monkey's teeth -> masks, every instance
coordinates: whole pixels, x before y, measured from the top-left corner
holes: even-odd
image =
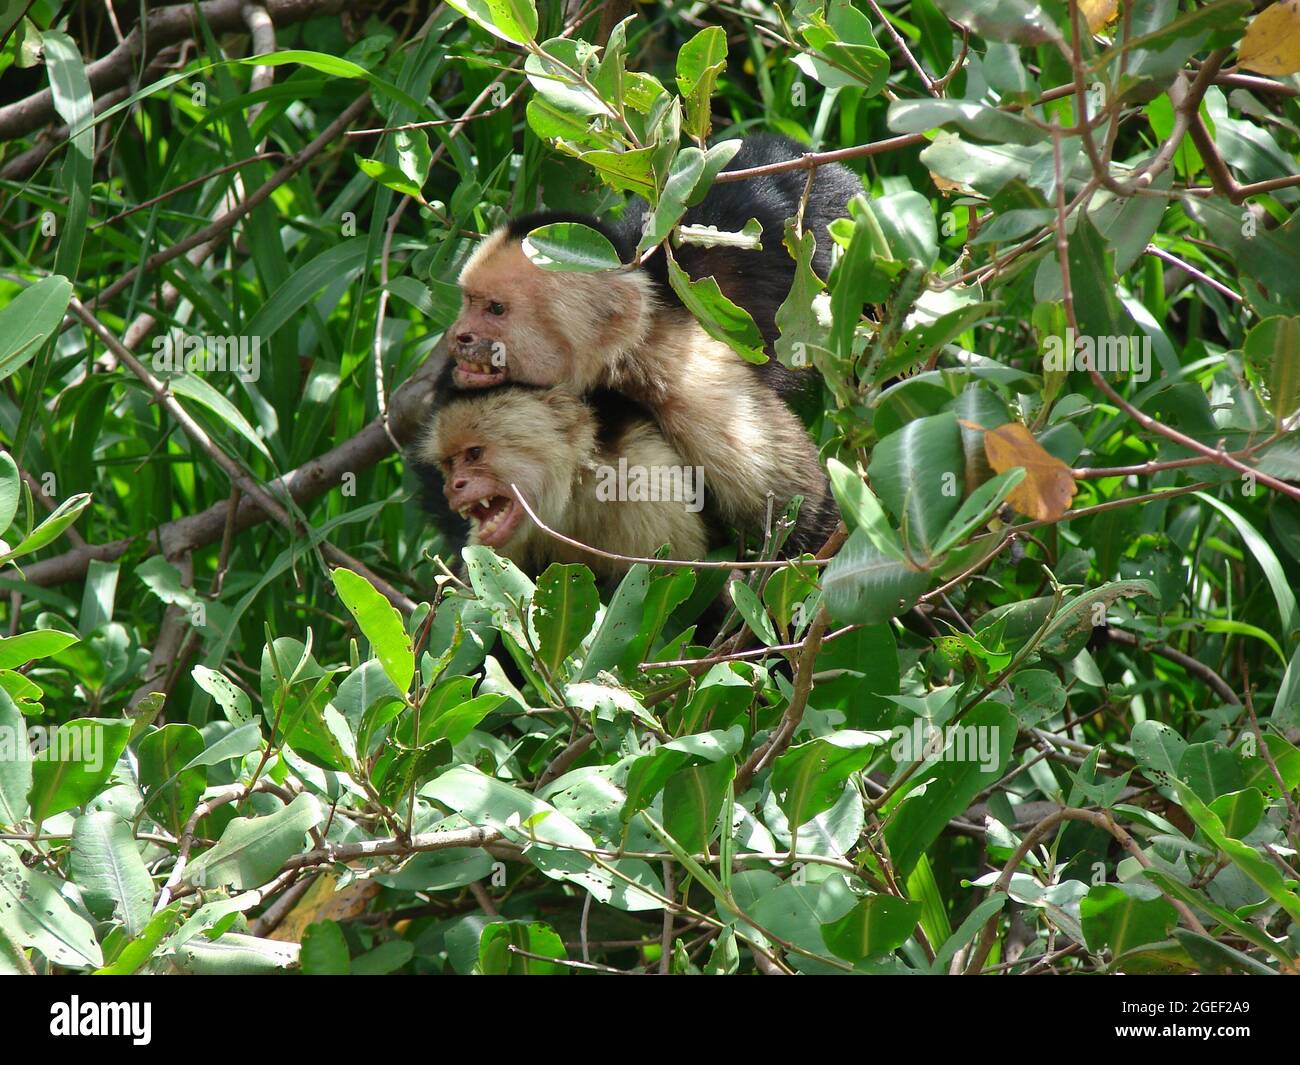
[[[479,500],[479,506],[486,510],[490,507],[491,502],[489,498],[485,497]]]
[[[467,519],[469,516],[469,512],[470,508],[467,506],[463,507],[458,509],[459,516],[463,519]]]

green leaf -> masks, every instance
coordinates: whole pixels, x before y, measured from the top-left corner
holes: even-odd
[[[202,768],[192,767],[204,753],[207,745],[201,732],[190,724],[172,722],[144,736],[138,743],[139,783],[145,795],[150,816],[178,837],[199,802],[207,782],[207,775]]]
[[[752,363],[767,362],[762,335],[749,313],[723,295],[716,280],[711,276],[693,282],[664,247],[663,252],[667,257],[668,274],[671,287],[709,335],[729,346],[743,358]]]
[[[521,646],[527,645],[523,624],[528,615],[528,608],[535,591],[533,583],[509,560],[499,557],[487,547],[472,545],[463,549],[462,553],[473,590],[482,602],[491,612],[493,623],[501,631],[508,634]]]
[[[692,137],[701,140],[707,137],[711,126],[711,98],[717,79],[725,70],[728,51],[726,33],[721,26],[709,26],[699,32],[679,50],[676,63],[676,82],[680,93],[686,104],[685,130]]]
[[[28,744],[28,728],[26,719],[5,687],[0,687],[0,827],[11,831],[16,830],[28,815],[28,795],[31,789],[32,775],[31,753]]]
[[[638,243],[638,253],[642,254],[667,238],[685,213],[689,199],[704,173],[706,161],[706,155],[697,148],[688,147],[681,150],[673,160],[668,176],[658,202],[645,227],[645,231]]]
[[[1194,908],[1210,915],[1217,921],[1260,949],[1289,965],[1294,959],[1284,948],[1249,921],[1244,920],[1226,908],[1211,901],[1203,892],[1191,888],[1163,871],[1153,868],[1143,869],[1142,875],[1157,885],[1169,896],[1179,899]]]
[[[895,804],[886,828],[886,839],[897,874],[907,876],[918,858],[946,828],[949,821],[963,812],[978,793],[998,780],[1003,766],[1008,762],[1018,726],[1008,711],[997,703],[984,702],[964,716],[954,727],[960,731],[913,776],[906,794]],[[908,763],[921,752],[909,752]]]
[[[54,108],[69,128],[69,148],[60,172],[61,183],[68,198],[68,206],[55,258],[54,273],[70,279],[77,277],[89,218],[94,147],[94,98],[79,47],[66,33],[47,30],[42,34],[46,68],[48,72]]]
[[[40,549],[56,539],[64,529],[71,525],[85,508],[91,503],[91,496],[87,494],[79,494],[69,498],[57,508],[26,537],[6,553],[0,552],[0,563],[7,562]]]
[[[339,925],[333,920],[315,921],[307,927],[302,940],[301,965],[303,973],[307,975],[350,975],[351,967],[347,942]]]
[[[232,402],[205,381],[192,374],[181,374],[167,379],[167,386],[175,395],[186,397],[201,404],[213,413],[271,462],[272,457],[264,442],[244,416]]]
[[[1217,510],[1233,525],[1245,544],[1249,555],[1255,560],[1263,571],[1275,599],[1285,635],[1290,638],[1300,626],[1300,613],[1295,592],[1274,550],[1253,526],[1233,508],[1210,495],[1195,491],[1194,496]]]
[[[1280,728],[1289,724],[1300,727],[1300,646],[1296,647],[1284,674],[1271,711],[1271,718]]]
[[[32,770],[32,784],[29,799],[33,820],[39,825],[49,817],[84,804],[99,793],[107,782],[128,740],[131,730],[130,721],[79,717],[49,730],[47,746],[37,754]]]
[[[1173,906],[1149,886],[1137,884],[1101,884],[1092,886],[1079,904],[1082,927],[1090,950],[1098,953],[1104,946],[1117,956],[1142,945],[1158,942],[1166,938],[1179,917]]]
[[[827,460],[827,469],[833,493],[849,530],[862,529],[879,552],[891,558],[902,561],[905,556],[897,537],[881,505],[861,476],[833,457]]]
[[[888,953],[900,947],[911,937],[922,909],[921,903],[889,895],[875,894],[862,899],[844,916],[820,927],[825,944],[836,956],[854,962]]]
[[[228,722],[238,726],[246,725],[255,720],[251,702],[248,694],[223,675],[205,666],[197,665],[192,670],[193,679],[197,685],[217,702]]]
[[[1300,349],[1300,317],[1273,316],[1258,322],[1247,335],[1243,344],[1243,354],[1265,373],[1270,405],[1277,427],[1281,428],[1282,422],[1300,406],[1300,358],[1296,357]]]
[[[937,975],[945,974],[951,961],[958,951],[975,938],[989,919],[1000,913],[1009,899],[1005,892],[994,892],[971,911],[958,929],[942,946],[937,953],[931,971]]]
[[[628,648],[639,635],[649,588],[649,568],[643,564],[636,564],[629,568],[605,610],[595,633],[578,679],[587,680],[595,677],[600,671],[613,669],[623,658]]]
[[[1188,929],[1175,928],[1172,933],[1177,942],[1186,950],[1196,964],[1199,971],[1208,974],[1240,972],[1250,975],[1277,975],[1277,972],[1243,952]]]
[[[890,129],[900,133],[922,133],[938,127],[954,124],[964,132],[978,139],[995,143],[1013,143],[1030,146],[1040,143],[1047,135],[1018,115],[969,100],[945,99],[895,100],[889,107],[887,121]]]
[[[1244,838],[1256,827],[1263,815],[1265,806],[1263,794],[1255,787],[1248,787],[1241,790],[1221,794],[1209,805],[1209,809],[1220,819],[1227,834],[1236,839]]]
[[[177,908],[170,906],[153,915],[141,933],[124,945],[111,964],[95,970],[95,975],[131,975],[139,971],[153,958],[158,947],[180,925],[181,915]]]
[[[332,246],[296,269],[293,274],[280,284],[257,309],[244,327],[244,333],[251,337],[270,338],[326,286],[357,275],[366,264],[367,241],[360,236]],[[390,280],[390,288],[400,296],[401,282],[410,282],[411,278],[401,277]]]
[[[1300,921],[1300,897],[1287,886],[1276,866],[1249,845],[1228,836],[1220,819],[1212,810],[1204,805],[1188,785],[1176,779],[1173,783],[1179,803],[1208,839],[1275,902],[1281,906],[1294,921]]]
[[[459,764],[420,789],[422,794],[457,812],[470,823],[495,828],[517,838],[520,834],[561,847],[595,849],[594,840],[567,816],[548,803],[519,788],[492,778],[470,766]]]
[[[486,926],[481,935],[479,949],[479,971],[485,975],[553,975],[566,974],[570,971],[566,967],[544,960],[548,958],[566,959],[567,955],[561,938],[550,925],[539,921],[498,921]],[[525,953],[512,953],[511,946]]]
[[[0,310],[0,381],[20,369],[36,355],[41,345],[62,322],[73,290],[72,285],[66,277],[53,275],[44,278],[26,288]],[[8,522],[0,522],[0,533],[8,526]]]
[[[1221,795],[1236,791],[1245,785],[1240,763],[1234,751],[1214,742],[1205,742],[1187,745],[1178,763],[1178,777],[1186,782],[1203,801],[1209,802]]]
[[[295,943],[287,943],[241,934],[227,932],[215,940],[200,936],[188,940],[176,950],[171,960],[181,972],[196,975],[258,975],[282,972],[297,965],[301,948]]]
[[[217,843],[191,863],[185,873],[185,882],[195,885],[212,888],[228,885],[241,890],[251,889],[269,881],[277,874],[287,859],[303,851],[306,834],[324,820],[324,812],[314,796],[305,793],[296,796],[290,804],[267,816],[237,817],[229,822]]]
[[[946,528],[961,507],[964,485],[965,463],[956,416],[951,412],[913,420],[879,442],[874,449],[867,475],[881,500],[903,524],[906,543],[924,558],[933,556]]]
[[[4,535],[12,523],[17,511],[22,493],[22,481],[17,467],[9,453],[0,450],[0,536]]]
[[[368,176],[382,185],[425,204],[422,187],[415,182],[397,167],[377,159],[357,156],[356,159],[359,169]]]
[[[882,740],[879,736],[863,732],[839,731],[790,748],[775,760],[770,785],[792,831],[833,806],[839,800],[850,775],[863,768],[872,758]]]
[[[449,0],[449,5],[475,23],[494,35],[512,44],[523,45],[531,42],[535,39],[538,28],[538,15],[533,0]]]
[[[1027,45],[1037,45],[1062,39],[1060,31],[1051,20],[1047,11],[1035,0],[935,0],[936,6],[953,20],[968,28],[987,40]]]
[[[929,573],[879,552],[863,528],[854,531],[826,570],[822,583],[828,610],[836,622],[869,625],[886,621],[909,610],[929,585]]]
[[[663,790],[663,806],[664,828],[688,852],[695,854],[706,851],[720,815],[728,784],[734,779],[736,768],[734,760],[728,758],[684,769],[669,777]]]
[[[938,257],[938,233],[934,213],[930,201],[911,189],[872,199],[870,206],[893,257],[899,260],[914,260],[929,268]]]
[[[1172,787],[1172,780],[1177,776],[1180,763],[1187,746],[1186,741],[1173,729],[1164,723],[1150,720],[1137,723],[1133,728],[1130,740],[1134,755],[1148,777],[1165,788]]]
[[[426,132],[422,129],[398,130],[394,135],[394,148],[397,157],[399,170],[418,188],[422,188],[427,180],[431,161],[431,153]]]
[[[409,688],[415,672],[414,654],[411,639],[396,608],[366,579],[353,571],[340,567],[331,571],[331,578],[339,595],[363,634],[370,643],[374,654],[399,692],[405,693]]]
[[[53,964],[78,969],[94,968],[103,964],[103,956],[91,925],[73,910],[61,893],[62,882],[35,869],[27,869],[9,843],[0,841],[0,916],[3,920],[3,930],[21,946],[35,948]]]
[[[768,646],[773,646],[780,642],[775,629],[764,607],[752,589],[741,581],[732,581],[729,586],[732,601],[752,632]]]
[[[69,865],[71,877],[92,915],[101,920],[120,920],[128,936],[135,937],[144,932],[151,919],[154,894],[153,882],[128,823],[115,813],[96,811],[79,816],[73,828]]]
[[[357,976],[386,975],[394,972],[406,965],[414,957],[415,948],[410,942],[400,939],[383,941],[377,946],[352,960],[352,973]]]
[[[565,660],[580,646],[594,624],[600,604],[594,577],[587,567],[577,564],[552,563],[538,580],[533,600],[532,623],[538,634],[540,657],[553,675],[558,673]]]
[[[0,637],[0,669],[15,669],[34,660],[53,656],[81,640],[76,634],[54,629],[39,629],[10,637]]]
[[[504,695],[497,693],[483,693],[474,698],[445,709],[432,718],[426,734],[425,725],[421,727],[422,743],[435,742],[440,739],[445,739],[451,744],[459,744],[488,715],[500,707],[507,701]]]
[[[600,232],[580,223],[560,222],[539,227],[531,231],[524,239],[522,246],[525,253],[534,264],[545,270],[560,272],[591,272],[617,269],[621,264],[616,250],[610,241]]]
[[[1009,494],[1027,475],[1023,467],[1016,467],[995,477],[981,485],[965,500],[944,529],[935,547],[936,553],[945,553],[975,531],[987,524]]]
[[[804,8],[806,21],[798,27],[800,34],[810,47],[813,54],[799,54],[794,61],[799,68],[829,89],[846,88],[860,89],[868,98],[882,92],[888,76],[890,64],[889,56],[878,46],[867,17],[845,0],[836,0],[829,7],[824,18],[817,12]]]

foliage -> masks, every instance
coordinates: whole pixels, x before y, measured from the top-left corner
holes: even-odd
[[[718,5],[590,6],[461,0],[416,18],[420,5],[376,4],[341,18],[327,0],[262,44],[200,2],[201,30],[158,31],[135,79],[91,88],[85,67],[116,43],[96,4],[55,25],[56,3],[40,0],[0,30],[0,248],[0,534],[9,635],[0,641],[0,966],[9,971],[359,972],[1297,972],[1300,955],[1300,609],[1300,448],[1295,431],[1300,400],[1300,17],[1293,2],[1254,13],[1247,0],[1027,4],[1013,0]],[[747,568],[708,647],[698,633],[730,566],[636,566],[606,595],[583,566],[553,566],[533,580],[486,549],[466,549],[464,582],[447,577],[391,442],[417,433],[437,342],[458,311],[455,278],[477,235],[534,206],[607,214],[636,192],[651,203],[641,253],[671,255],[683,212],[715,183],[739,136],[765,128],[847,156],[867,187],[832,230],[840,254],[829,279],[811,272],[812,235],[786,233],[800,276],[781,312],[777,358],[821,375],[824,401],[807,412],[846,524],[822,559]],[[674,266],[671,281],[708,331],[753,361],[765,357],[746,313]],[[585,226],[558,225],[529,241],[548,269],[604,270],[613,250]]]

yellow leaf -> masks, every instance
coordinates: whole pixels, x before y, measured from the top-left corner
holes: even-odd
[[[1285,75],[1300,72],[1300,0],[1283,0],[1267,7],[1250,22],[1239,48],[1238,59],[1241,66],[1267,75]]]
[[[1079,8],[1086,20],[1087,26],[1090,33],[1096,34],[1109,22],[1115,18],[1118,12],[1118,0],[1079,0]]]
[[[1043,448],[1023,424],[1013,422],[985,432],[984,441],[986,455],[991,466],[998,474],[1016,467],[1024,467],[1027,476],[1008,496],[1008,502],[1019,512],[1041,521],[1057,521],[1068,511],[1077,487],[1070,468]]]
[[[337,891],[335,889],[339,876],[330,870],[322,873],[284,919],[269,935],[271,939],[288,942],[301,942],[308,925],[325,920],[346,921],[364,912],[369,902],[380,890],[380,884],[371,880],[358,880]]]

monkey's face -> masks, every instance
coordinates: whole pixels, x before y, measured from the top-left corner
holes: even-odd
[[[452,450],[443,460],[444,492],[450,506],[471,523],[470,541],[496,548],[508,543],[526,516],[511,487],[521,479],[516,471],[498,469],[501,463],[493,444],[472,442],[483,438],[470,436],[452,443]],[[519,485],[521,491],[527,492],[525,485]]]
[[[584,391],[606,381],[619,355],[640,343],[649,327],[651,308],[646,279],[638,274],[550,272],[537,266],[526,255],[522,243],[500,230],[488,237],[469,259],[461,273],[462,311],[448,331],[449,351],[456,363],[453,380],[459,390],[490,388],[508,381],[543,386],[567,385]]]
[[[518,546],[537,530],[515,494],[516,487],[543,521],[552,526],[567,508],[582,458],[594,445],[594,430],[587,406],[561,389],[538,393],[530,389],[502,388],[453,400],[437,413],[430,436],[422,447],[421,457],[441,467],[447,503],[471,523],[470,542],[499,549]]]
[[[553,278],[527,258],[519,241],[507,241],[494,234],[475,252],[461,273],[462,310],[449,332],[449,350],[456,363],[453,380],[460,389],[490,388],[507,381],[548,386],[570,379],[572,350],[563,330],[555,325],[546,297]]]

